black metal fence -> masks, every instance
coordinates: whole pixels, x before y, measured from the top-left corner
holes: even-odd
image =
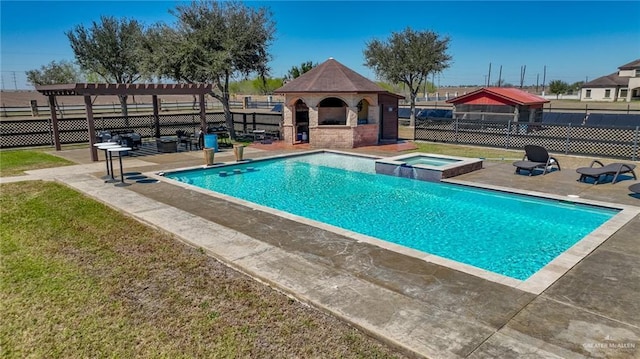
[[[436,142],[476,145],[509,149],[523,149],[525,145],[536,144],[547,148],[550,152],[630,159],[634,161],[640,158],[639,148],[640,140],[640,126],[628,127],[594,126],[578,124],[539,124],[521,123],[509,121],[498,122],[461,120],[435,118],[416,122],[415,133],[415,139]]]
[[[0,148],[11,148],[45,146],[54,146],[52,124],[50,119],[24,119],[22,120],[8,120],[0,121]],[[155,138],[155,123],[152,115],[133,115],[126,118],[119,116],[101,116],[95,118],[95,131],[126,132],[132,131],[138,133],[144,138]],[[278,113],[241,113],[233,112],[234,131],[241,133],[249,133],[254,130],[264,130],[270,133],[279,133],[282,114]],[[164,114],[159,116],[160,128],[160,136],[174,136],[178,130],[195,134],[200,127],[200,118],[198,113],[190,113],[186,114]],[[87,143],[89,141],[88,124],[85,116],[80,118],[66,118],[58,120],[59,135],[61,144]],[[219,127],[225,124],[224,113],[220,112],[206,113],[206,121],[209,126]]]

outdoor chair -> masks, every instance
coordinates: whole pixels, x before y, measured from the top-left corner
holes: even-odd
[[[556,158],[550,156],[547,150],[543,147],[535,145],[527,145],[523,148],[525,149],[525,154],[522,160],[514,162],[513,164],[516,168],[515,173],[518,174],[522,170],[528,171],[530,177],[535,169],[543,169],[543,176],[548,172],[550,172],[553,166],[556,166],[559,172],[561,169],[560,165]]]
[[[192,146],[191,135],[184,130],[176,130],[176,135],[178,139],[178,141],[181,145],[184,144],[185,148],[185,150],[190,149],[192,149]]]
[[[634,171],[635,166],[634,164],[618,163],[613,163],[606,165],[597,160],[593,160],[589,167],[581,167],[576,169],[576,172],[580,174],[578,181],[584,181],[588,178],[594,178],[594,184],[600,183],[600,180],[609,176],[613,176],[612,184],[616,183],[619,175],[627,173],[631,173],[634,179],[637,179],[636,175]],[[601,167],[593,167],[596,163]]]

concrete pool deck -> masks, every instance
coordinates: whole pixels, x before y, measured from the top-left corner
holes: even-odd
[[[301,301],[337,316],[378,338],[417,356],[440,358],[527,357],[531,358],[640,357],[640,216],[636,216],[549,287],[537,295],[363,242],[339,234],[166,183],[138,184],[120,189],[97,178],[104,174],[104,162],[86,163],[87,149],[66,151],[57,154],[86,164],[33,171],[25,179],[52,179],[60,181],[139,220],[173,234],[182,241],[202,248],[221,261]],[[630,196],[627,187],[636,181],[626,180],[613,184],[592,185],[576,182],[575,168],[591,161],[587,158],[558,156],[564,170],[541,176],[514,175],[511,162],[484,161],[484,169],[457,177],[452,180],[547,193],[560,196],[575,195],[585,199],[640,207],[640,198]],[[124,159],[125,171],[151,172],[201,165],[203,161],[200,151]],[[296,151],[288,149],[265,151],[249,146],[245,156],[254,158]],[[216,154],[216,162],[233,161],[232,151]],[[357,150],[379,155],[379,148]]]

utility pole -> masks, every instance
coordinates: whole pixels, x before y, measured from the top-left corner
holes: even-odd
[[[536,79],[536,94],[540,93],[539,92],[539,74],[537,74]]]
[[[487,79],[486,86],[489,87],[491,72],[491,63],[489,63],[489,69]]]
[[[521,90],[523,87],[525,75],[526,69],[526,65],[523,65],[525,66],[521,67],[520,85]]]
[[[542,94],[544,97],[545,93],[545,89],[546,75],[546,65],[544,65],[543,79],[542,86]]]
[[[17,88],[16,73],[15,71],[12,72],[14,85],[15,90],[19,89]]]
[[[498,86],[499,87],[501,87],[501,80],[502,66],[501,64],[499,71]]]

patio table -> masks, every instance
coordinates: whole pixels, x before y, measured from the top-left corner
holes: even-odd
[[[112,173],[113,172],[112,167],[110,171],[110,166],[109,155],[107,150],[110,148],[121,147],[121,146],[114,142],[104,142],[102,143],[98,143],[93,145],[99,150],[103,150],[105,155],[106,173],[106,175],[102,177],[102,179],[109,180],[110,177],[110,182],[115,182],[115,178],[114,180]]]
[[[118,153],[119,162],[120,168],[121,181],[114,186],[122,187],[125,186],[129,186],[130,184],[125,182],[124,179],[122,160],[122,156],[123,152],[127,152],[133,149],[129,147],[114,147],[112,148],[108,148],[107,151],[109,152],[110,156],[110,163],[112,158],[111,155],[113,153]],[[111,162],[111,175],[113,179],[113,166]]]

